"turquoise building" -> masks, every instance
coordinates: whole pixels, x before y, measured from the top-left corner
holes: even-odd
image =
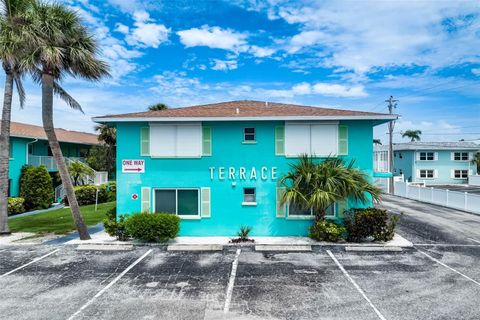
[[[279,196],[283,190],[279,186],[279,180],[289,169],[289,165],[295,162],[300,154],[311,154],[320,158],[332,155],[355,160],[358,167],[373,177],[373,127],[397,118],[393,115],[332,109],[255,101],[234,101],[214,104],[164,110],[97,117],[93,121],[114,125],[117,130],[117,213],[130,214],[138,212],[168,212],[176,214],[182,219],[180,236],[233,236],[243,224],[252,227],[252,236],[305,236],[314,216],[311,211],[299,211],[292,207],[279,205]],[[329,211],[329,218],[338,219],[342,217],[343,210],[355,204],[349,203],[336,203]]]
[[[394,167],[393,174],[398,175],[403,174],[406,181],[413,182],[423,182],[428,185],[441,184],[464,184],[468,183],[468,177],[477,174],[476,165],[472,163],[475,153],[480,151],[480,145],[470,142],[411,142],[394,144]]]
[[[19,182],[22,167],[27,164],[35,166],[45,165],[49,172],[54,173],[58,171],[50,149],[48,143],[46,136],[42,127],[23,123],[11,122],[10,152],[9,173],[9,196],[15,197],[19,195]],[[96,135],[88,133],[60,129],[56,129],[57,138],[59,140],[63,155],[67,158],[74,160],[84,161],[89,149],[94,145],[100,144],[99,143]]]

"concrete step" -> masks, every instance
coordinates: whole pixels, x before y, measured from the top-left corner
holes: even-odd
[[[310,245],[256,245],[255,248],[256,251],[265,252],[279,251],[284,252],[301,252],[312,251],[312,249]]]
[[[82,244],[77,246],[76,250],[85,251],[128,251],[133,250],[133,245],[113,245],[93,244]]]
[[[351,252],[399,252],[403,251],[402,248],[398,247],[375,246],[346,246],[344,251]]]
[[[223,249],[223,245],[217,244],[171,244],[173,245],[168,245],[167,250],[168,251],[222,251]]]

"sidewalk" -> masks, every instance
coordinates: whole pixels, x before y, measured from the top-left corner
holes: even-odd
[[[47,209],[30,211],[19,214],[13,215],[8,217],[8,219],[13,219],[27,216],[34,215],[51,211],[64,208],[65,206],[62,204],[57,204]]]

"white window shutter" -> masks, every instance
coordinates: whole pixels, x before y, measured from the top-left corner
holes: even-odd
[[[438,170],[434,169],[434,177],[435,179],[438,178]]]
[[[281,199],[283,195],[285,192],[285,188],[284,188],[278,187],[280,188],[276,188],[276,217],[279,218],[285,218],[286,214],[286,209],[287,205],[285,204],[282,205],[281,203]]]
[[[310,147],[311,143],[310,138],[310,125],[289,124],[285,124],[285,156],[298,156],[304,154],[310,154]]]
[[[150,155],[154,157],[174,157],[176,154],[176,125],[170,125],[150,124]]]
[[[141,212],[145,212],[150,213],[150,202],[151,202],[150,198],[151,194],[150,192],[151,188],[149,187],[142,187],[141,190]]]
[[[338,156],[338,124],[316,124],[311,126],[311,154],[313,155],[325,157],[328,156]]]
[[[202,128],[200,124],[194,124],[190,125],[177,125],[176,146],[176,157],[200,157],[202,154]]]
[[[203,187],[205,188],[201,188],[201,217],[204,218],[210,218],[211,216],[211,189],[208,187]]]
[[[454,161],[454,152],[451,152],[451,160]]]
[[[420,169],[416,169],[416,176],[417,178],[421,178],[420,175]]]
[[[416,152],[416,160],[419,161],[420,159],[420,152]]]
[[[434,160],[437,161],[438,159],[438,152],[434,152]]]

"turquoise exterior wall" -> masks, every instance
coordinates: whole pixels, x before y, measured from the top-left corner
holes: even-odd
[[[284,125],[284,121],[259,121],[257,122],[203,122],[203,126],[212,128],[212,155],[193,159],[160,159],[140,156],[140,128],[148,126],[148,123],[117,123],[117,213],[122,214],[131,214],[141,211],[141,199],[132,199],[133,194],[141,195],[141,187],[152,187],[151,197],[153,198],[153,188],[192,188],[211,187],[211,217],[194,220],[182,220],[180,235],[187,236],[234,236],[242,225],[253,226],[252,235],[263,236],[306,236],[312,220],[297,220],[276,217],[276,194],[277,180],[271,180],[270,175],[266,181],[261,179],[241,181],[237,179],[234,187],[228,177],[222,181],[217,178],[211,179],[209,167],[244,167],[249,168],[254,167],[259,171],[261,167],[276,167],[278,178],[289,170],[289,164],[297,160],[275,155],[274,144],[275,126]],[[373,172],[372,121],[346,121],[339,124],[348,126],[348,139],[349,153],[346,158],[356,160],[356,165],[371,176]],[[122,173],[122,159],[145,159],[145,173]],[[255,187],[257,194],[257,206],[242,206],[243,187]],[[256,144],[243,144],[243,127],[256,127]]]
[[[471,161],[458,161],[452,160],[451,155],[452,152],[466,152],[475,153],[479,150],[420,150],[423,152],[436,152],[438,156],[436,160],[430,161],[418,161],[416,155],[419,151],[408,150],[406,151],[395,151],[395,161],[394,165],[397,175],[401,170],[405,173],[405,178],[412,182],[424,182],[428,184],[464,184],[468,183],[468,179],[455,179],[451,177],[451,170],[469,170],[471,174],[476,174],[476,166],[471,163]],[[437,171],[437,176],[432,179],[426,179],[417,177],[417,171],[422,169],[433,169]],[[402,154],[403,159],[399,159],[398,153]]]
[[[21,170],[22,166],[27,163],[27,143],[32,140],[28,139],[11,137],[10,141],[11,147],[11,156],[9,164],[9,179],[11,179],[10,188],[10,194],[12,197],[19,196],[19,182]]]

